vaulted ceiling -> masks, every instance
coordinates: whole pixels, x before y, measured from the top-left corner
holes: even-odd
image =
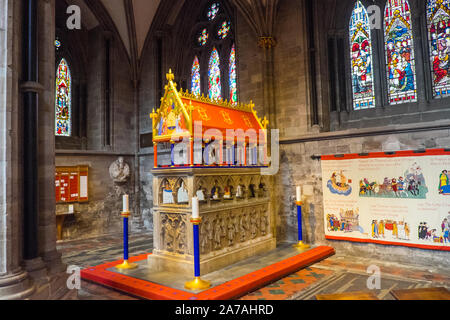
[[[127,51],[130,57],[132,54],[132,46],[136,44],[136,52],[138,59],[140,56],[149,30],[159,5],[160,5],[160,0],[132,0],[128,1],[120,0],[100,0],[113,20]]]

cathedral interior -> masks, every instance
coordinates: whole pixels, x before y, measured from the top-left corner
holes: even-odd
[[[450,300],[450,63],[450,0],[17,0],[0,0],[0,300],[81,300],[200,299],[267,300],[423,300]],[[230,129],[258,132],[251,136],[217,138]],[[196,128],[198,122],[203,125],[199,144]],[[164,288],[173,288],[179,296],[167,294]],[[142,283],[133,287],[131,279]]]

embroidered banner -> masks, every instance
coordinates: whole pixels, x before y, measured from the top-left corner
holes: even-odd
[[[450,251],[450,151],[439,149],[420,152],[404,151],[389,153],[352,154],[339,156],[322,156],[322,168],[325,234],[327,239],[374,243]]]

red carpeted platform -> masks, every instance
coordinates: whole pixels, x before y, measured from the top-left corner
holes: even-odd
[[[153,300],[225,300],[238,298],[263,286],[330,256],[336,253],[332,247],[320,246],[269,266],[240,277],[197,294],[175,289],[107,270],[121,263],[122,260],[108,263],[95,267],[84,269],[81,273],[82,279],[94,282],[141,298]],[[148,254],[130,258],[129,262],[137,262],[147,259]]]

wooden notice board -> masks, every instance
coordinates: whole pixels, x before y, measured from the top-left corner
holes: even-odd
[[[86,166],[77,166],[73,167],[56,167],[55,178],[55,193],[56,203],[65,203],[86,202],[89,200],[88,191],[88,178],[89,168]]]

